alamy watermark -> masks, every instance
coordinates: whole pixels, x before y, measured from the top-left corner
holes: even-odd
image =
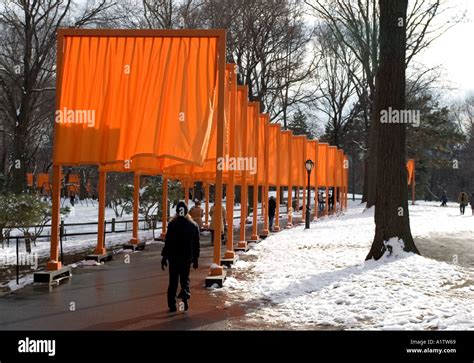
[[[399,110],[393,109],[390,107],[386,110],[380,110],[380,123],[387,124],[411,124],[415,127],[420,127],[420,110]]]
[[[252,175],[256,174],[257,170],[257,157],[230,157],[228,154],[224,157],[219,157],[217,160],[217,166],[218,170],[227,171],[248,171]]]
[[[85,124],[89,127],[95,127],[95,110],[72,110],[65,107],[61,110],[56,110],[55,115],[55,122],[60,123]]]

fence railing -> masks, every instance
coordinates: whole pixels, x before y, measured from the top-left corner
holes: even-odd
[[[60,261],[64,264],[64,252],[63,245],[67,238],[68,237],[72,237],[92,235],[97,235],[97,230],[98,222],[67,223],[61,221],[59,232],[60,242]],[[109,221],[105,221],[104,237],[104,241],[106,234],[117,233],[123,233],[130,232],[133,220],[121,220],[117,221],[114,217]],[[20,268],[20,241],[23,240],[24,245],[31,236],[19,235],[14,236],[8,236],[5,240],[9,247],[11,239],[15,241],[16,259],[16,283],[19,284]],[[157,226],[156,224],[157,220],[139,219],[139,228],[142,222],[142,226],[141,230],[153,230],[153,232],[162,230],[161,225]],[[71,227],[83,227],[86,226],[94,226],[96,231],[91,231],[68,233],[67,229]],[[285,206],[280,206],[280,211],[279,216],[285,216],[288,212],[288,208]],[[51,236],[50,234],[37,236],[36,242],[40,239],[45,239],[49,240]],[[242,218],[239,216],[234,216],[234,220]],[[239,212],[242,210],[240,209],[234,209],[234,212]],[[52,225],[45,225],[44,228],[50,228]],[[32,226],[28,228],[37,228],[41,226]],[[261,212],[261,208],[258,208],[259,216]],[[121,229],[117,227],[121,225],[125,226]],[[31,256],[31,250],[27,251]]]

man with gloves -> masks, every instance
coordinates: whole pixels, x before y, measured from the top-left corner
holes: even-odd
[[[169,285],[167,295],[169,311],[176,312],[176,294],[179,280],[182,289],[177,297],[182,299],[184,304],[184,310],[188,310],[188,301],[190,297],[190,283],[189,276],[191,263],[194,269],[198,269],[198,260],[200,253],[200,244],[199,229],[188,213],[188,208],[185,203],[181,201],[177,204],[176,213],[173,219],[169,222],[165,240],[165,245],[162,251],[162,257],[161,266],[163,271],[169,264]]]

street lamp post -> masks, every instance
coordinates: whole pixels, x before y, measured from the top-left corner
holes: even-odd
[[[307,195],[306,212],[305,229],[309,229],[310,227],[310,218],[311,214],[310,205],[311,201],[310,194],[310,175],[314,165],[314,163],[312,160],[308,159],[305,163],[305,167],[307,172]]]

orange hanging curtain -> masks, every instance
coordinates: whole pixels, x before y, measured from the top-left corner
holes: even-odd
[[[335,186],[335,178],[336,158],[337,150],[336,146],[329,146],[328,151],[327,157],[328,167],[329,171],[327,177],[327,184],[330,188],[331,187]]]
[[[60,73],[60,95],[55,129],[54,164],[94,164],[113,165],[112,169],[123,168],[123,163],[132,159],[132,170],[143,169],[159,172],[167,166],[182,162],[201,165],[206,158],[217,99],[218,62],[218,41],[221,31],[103,31],[66,29],[59,32],[59,38],[63,37]]]
[[[38,189],[43,189],[45,193],[50,191],[50,177],[48,173],[39,173],[37,177],[37,181],[36,185]]]
[[[29,187],[33,187],[33,173],[28,173],[26,174],[27,180],[27,186]]]
[[[408,159],[406,166],[407,167],[408,179],[408,185],[411,185],[413,181],[413,177],[415,166],[415,160],[413,159]]]
[[[319,143],[318,148],[318,161],[316,166],[317,176],[317,182],[318,186],[326,186],[328,185],[327,174],[328,154],[328,150],[329,146],[327,143]]]
[[[291,162],[289,158],[290,156],[290,148],[292,148],[292,135],[291,131],[286,130],[281,132],[280,155],[279,161],[280,171],[280,186],[286,186],[290,185],[289,174],[289,169],[291,166]]]
[[[79,191],[80,183],[80,176],[77,174],[69,174],[68,180],[68,184],[67,188],[68,192],[77,192]]]
[[[259,114],[259,119],[258,123],[259,129],[258,135],[259,137],[259,141],[257,161],[256,168],[257,166],[258,179],[258,183],[262,186],[265,182],[265,178],[266,170],[265,159],[266,139],[267,125],[269,121],[269,114]]]
[[[269,164],[268,171],[269,169],[268,179],[269,185],[276,186],[278,178],[279,178],[278,171],[280,155],[280,151],[277,146],[278,146],[278,140],[281,136],[281,128],[279,124],[269,124],[269,139],[268,137],[269,144]]]
[[[306,136],[299,135],[297,136],[293,136],[292,143],[292,153],[293,159],[291,163],[292,167],[292,184],[295,186],[302,186],[306,185],[305,179],[306,175],[305,167],[306,155]]]

